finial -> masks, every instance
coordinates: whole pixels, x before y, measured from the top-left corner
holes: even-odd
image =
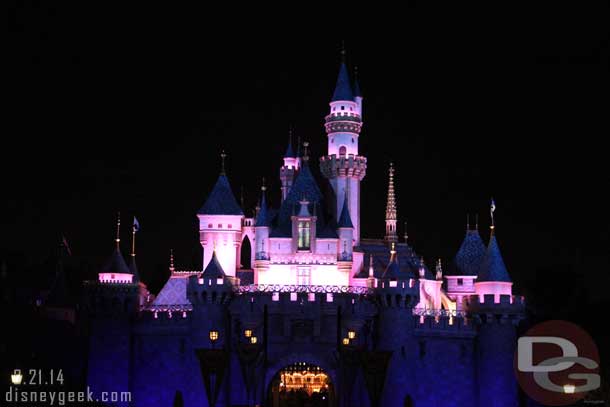
[[[221,174],[224,175],[226,174],[225,169],[225,160],[227,156],[223,148],[220,155],[221,159]]]
[[[265,192],[267,188],[266,189],[265,180],[265,176],[264,178],[263,176],[262,181],[261,191]]]
[[[300,158],[301,156],[301,139],[300,135],[297,135],[297,158]]]
[[[467,213],[466,232],[470,231],[470,222],[469,213]]]
[[[346,62],[346,55],[345,42],[343,39],[341,42],[341,49],[340,53],[341,57],[341,62],[344,63]]]
[[[308,161],[309,157],[308,156],[308,149],[309,143],[308,141],[304,141],[303,144],[304,149],[303,158],[304,161]]]
[[[132,245],[131,256],[135,258],[136,253],[135,252],[135,246],[136,232],[138,232],[140,227],[137,219],[134,215],[133,219],[132,230]]]
[[[476,214],[475,215],[475,230],[478,231],[479,227],[479,223],[478,221],[479,217],[478,213]]]
[[[405,221],[404,224],[404,237],[405,243],[408,243],[408,236],[407,221]]]
[[[116,236],[115,240],[117,249],[119,249],[120,245],[120,212],[117,212],[117,217],[116,232]]]
[[[495,229],[494,214],[496,207],[494,199],[492,197],[491,202],[490,212],[491,218],[491,225],[490,227],[493,234],[494,227]]]
[[[436,278],[437,280],[441,280],[442,278],[442,265],[440,257],[437,261],[436,270]]]
[[[395,246],[395,242],[392,242],[391,245],[391,252],[392,254],[396,253]]]
[[[169,269],[172,274],[175,269],[174,264],[174,258],[173,249],[170,249],[170,262]]]

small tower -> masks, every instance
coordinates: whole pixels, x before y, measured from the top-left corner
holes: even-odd
[[[261,191],[260,208],[257,215],[255,223],[255,260],[269,260],[269,242],[270,222],[266,198],[266,187],[263,178],[263,183],[261,187]]]
[[[451,300],[456,301],[457,310],[462,310],[464,298],[475,293],[475,283],[485,255],[485,246],[479,234],[477,226],[472,230],[470,224],[467,218],[466,234],[462,243],[446,274],[445,278],[447,282],[447,294]]]
[[[283,165],[280,170],[280,175],[282,195],[282,201],[286,199],[291,188],[296,175],[299,169],[300,164],[300,160],[294,152],[292,145],[292,132],[290,132],[289,137],[289,141],[287,149],[283,159]]]
[[[325,120],[325,128],[328,140],[328,154],[320,159],[320,166],[321,172],[329,181],[333,190],[336,200],[334,207],[334,215],[337,220],[340,216],[344,200],[347,192],[348,205],[354,227],[354,241],[357,246],[360,240],[360,183],[366,174],[367,158],[359,155],[358,146],[358,140],[362,125],[362,120],[360,115],[362,100],[361,95],[356,102],[345,61],[345,54],[343,50],[342,59],[336,85],[330,104],[330,111]]]
[[[342,249],[341,256],[340,256],[342,260],[352,260],[353,244],[353,225],[351,219],[347,202],[347,199],[344,199],[344,203],[339,220],[337,227],[340,240],[340,248]]]
[[[227,155],[223,151],[221,155],[222,163],[221,171],[217,181],[202,208],[198,211],[200,242],[203,248],[203,268],[205,269],[210,261],[215,247],[216,254],[226,273],[231,276],[236,276],[238,253],[242,238],[242,223],[244,215],[232,191],[231,186],[225,172],[224,162]]]
[[[499,302],[502,295],[512,296],[512,282],[505,265],[500,250],[495,234],[495,229],[492,225],[490,240],[480,268],[475,286],[476,293],[482,299],[485,295],[494,295],[495,301]]]
[[[384,240],[389,243],[394,243],[398,242],[397,229],[397,215],[395,195],[394,182],[394,170],[393,163],[390,163],[389,170],[389,175],[388,188],[386,210],[385,216],[386,230]]]

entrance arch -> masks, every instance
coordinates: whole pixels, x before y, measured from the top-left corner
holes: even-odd
[[[272,407],[336,407],[335,389],[330,375],[319,366],[304,362],[297,362],[292,364],[285,366],[276,372],[269,384],[267,394],[267,406]]]

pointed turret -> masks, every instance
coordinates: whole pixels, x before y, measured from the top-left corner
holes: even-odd
[[[270,226],[271,220],[269,217],[269,212],[266,200],[266,188],[264,178],[263,179],[263,183],[261,187],[261,196],[259,209],[256,217],[256,224],[255,222],[256,227],[266,227]]]
[[[295,177],[298,172],[300,165],[300,158],[297,156],[300,154],[295,154],[292,145],[292,129],[290,129],[289,134],[288,146],[285,154],[283,160],[283,165],[280,169],[280,175],[282,194],[282,200],[286,199],[289,193],[294,181]]]
[[[353,228],[353,223],[352,225],[351,217],[349,211],[347,193],[346,193],[341,214],[339,218],[338,224],[338,228]]]
[[[353,101],[354,97],[350,80],[347,67],[343,60],[340,67],[338,76],[334,92],[331,100],[332,102],[341,101]]]
[[[455,257],[448,273],[446,274],[453,276],[477,276],[482,264],[486,249],[477,229],[471,229],[467,227],[466,233],[463,241]]]
[[[225,278],[226,275],[216,255],[216,251],[214,251],[212,255],[212,259],[211,260],[205,269],[202,275],[202,278],[207,279],[214,279]]]
[[[395,243],[392,243],[391,250],[391,254],[390,259],[382,278],[385,279],[396,280],[401,279],[408,278],[407,273],[401,273],[397,253],[395,249]]]
[[[394,184],[394,170],[393,163],[390,163],[387,199],[385,218],[386,226],[386,231],[384,239],[385,241],[390,243],[394,242],[398,242],[397,230],[396,226],[397,222],[397,215],[395,195]]]
[[[509,275],[502,257],[498,243],[495,234],[492,229],[492,232],[487,250],[484,258],[482,262],[478,276],[478,282],[512,282]]]
[[[198,215],[230,215],[243,216],[243,212],[238,203],[233,193],[228,179],[223,170],[219,176],[216,183],[206,201],[199,211]]]

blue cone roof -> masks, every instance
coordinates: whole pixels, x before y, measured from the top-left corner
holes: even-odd
[[[132,274],[126,263],[123,256],[118,248],[116,248],[110,257],[102,267],[101,269],[101,273],[111,273]]]
[[[232,191],[228,178],[222,173],[218,178],[218,179],[206,201],[197,214],[208,215],[243,215],[243,211],[238,204]]]
[[[488,247],[480,269],[477,281],[507,282],[511,282],[510,278],[503,260],[500,251],[495,235],[492,233]]]
[[[343,100],[348,101],[353,101],[354,98],[348,72],[345,63],[341,63],[336,85],[331,101],[339,101]]]
[[[346,196],[343,203],[343,207],[340,216],[338,224],[338,228],[353,228],[353,223],[352,223],[349,211],[347,199],[347,196]]]
[[[485,246],[477,230],[468,230],[464,239],[451,265],[447,275],[477,276],[483,262],[486,252]]]
[[[266,201],[265,192],[263,191],[260,205],[260,209],[256,218],[256,221],[255,226],[259,227],[260,226],[270,226],[271,222],[271,218],[269,212]]]
[[[291,141],[289,141],[284,157],[289,158],[295,158],[296,156],[296,154],[294,152]]]
[[[130,273],[134,275],[134,281],[140,281],[138,270],[135,258],[135,256],[130,256],[130,261],[128,266]]]
[[[215,250],[212,257],[212,258],[208,264],[202,275],[203,278],[213,279],[218,278],[224,278],[226,275],[219,262],[216,255]]]

